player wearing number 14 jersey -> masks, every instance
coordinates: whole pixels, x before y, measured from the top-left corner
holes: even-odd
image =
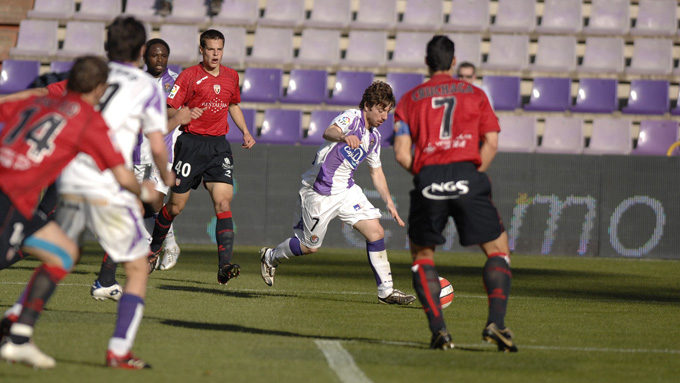
[[[454,43],[445,36],[437,35],[428,43],[426,61],[431,75],[430,80],[405,93],[395,110],[395,154],[397,162],[414,175],[414,188],[411,192],[408,233],[413,261],[412,272],[413,284],[426,314],[432,334],[430,347],[437,349],[454,348],[445,324],[439,298],[440,284],[434,262],[435,246],[446,243],[442,233],[448,221],[449,216],[453,216],[462,246],[479,245],[488,257],[483,270],[483,280],[488,296],[489,307],[488,320],[482,334],[484,340],[495,343],[501,351],[517,351],[510,330],[505,328],[504,322],[512,275],[510,265],[508,240],[497,211],[491,200],[491,184],[485,173],[496,153],[500,128],[496,117],[484,92],[475,86],[451,77],[455,63]]]

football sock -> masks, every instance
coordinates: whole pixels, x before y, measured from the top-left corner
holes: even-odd
[[[489,311],[487,325],[494,323],[501,329],[505,329],[504,321],[511,284],[512,274],[507,260],[507,255],[502,253],[489,254],[483,270],[483,277],[484,285],[488,295]]]
[[[446,325],[444,320],[439,297],[441,288],[434,262],[430,260],[425,259],[415,261],[411,269],[413,280],[413,285],[427,317],[429,324],[430,331],[434,334],[446,329]]]
[[[120,299],[118,307],[118,313],[115,330],[113,336],[109,342],[108,349],[112,351],[115,355],[121,356],[126,354],[131,350],[140,324],[143,316],[144,306],[144,301],[141,297],[124,292]]]
[[[174,231],[174,224],[171,224],[171,225],[167,233],[165,240],[165,246],[173,246],[177,244],[176,241]]]
[[[25,297],[23,308],[15,324],[10,330],[10,337],[13,343],[18,344],[26,343],[32,335],[32,330],[40,314],[43,310],[45,304],[49,299],[55,290],[57,285],[69,272],[61,267],[43,264],[35,269],[34,273],[26,288]],[[30,333],[26,329],[30,327]]]
[[[103,287],[109,287],[115,284],[116,280],[115,276],[117,267],[117,263],[115,263],[107,253],[105,253],[100,269],[99,275],[97,279]]]
[[[148,232],[153,232],[153,229],[155,225],[156,220],[158,216],[158,214],[156,213],[151,216],[147,217],[144,218],[144,225]]]
[[[157,253],[161,248],[164,240],[171,225],[174,218],[169,213],[167,209],[167,205],[164,205],[158,215],[156,219],[155,224],[153,230],[152,241],[150,246],[152,252]]]
[[[280,244],[272,250],[271,255],[270,263],[274,266],[278,266],[278,265],[291,257],[304,255],[301,249],[300,242],[297,237],[291,237]]]
[[[378,294],[379,298],[385,298],[391,294],[393,290],[393,284],[391,270],[389,261],[388,261],[384,238],[373,242],[366,242],[368,259],[374,274],[378,290]]]
[[[220,269],[227,264],[230,264],[233,253],[234,233],[233,229],[232,212],[228,211],[217,214],[217,219],[215,231],[218,248],[218,260]]]

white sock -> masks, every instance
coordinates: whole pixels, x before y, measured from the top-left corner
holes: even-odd
[[[290,248],[290,244],[291,238],[288,239],[279,244],[276,248],[274,248],[270,254],[271,258],[267,260],[274,267],[287,260],[295,255]]]
[[[19,316],[23,307],[22,304],[18,303],[16,303],[11,307],[4,313],[4,317],[8,317],[12,315],[14,315],[17,317]]]
[[[169,246],[173,246],[177,245],[174,232],[174,223],[172,223],[165,238],[164,245],[164,246],[168,247]]]
[[[378,292],[378,297],[385,298],[393,292],[393,284],[391,270],[386,250],[382,250],[378,251],[367,251],[369,262],[373,270],[376,280]]]
[[[152,217],[144,218],[144,225],[146,229],[150,234],[151,232],[152,234],[155,223],[156,217],[157,216],[155,213]]]

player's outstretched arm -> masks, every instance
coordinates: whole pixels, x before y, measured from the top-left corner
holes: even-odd
[[[483,172],[487,170],[496,154],[498,149],[498,132],[487,132],[483,137],[483,142],[480,151],[480,155],[482,160],[482,164],[478,169],[478,171]]]
[[[149,202],[153,196],[154,187],[153,182],[147,180],[141,186],[138,182],[133,172],[127,168],[126,168],[124,164],[121,164],[111,168],[112,171],[118,183],[125,189],[136,195],[144,202]]]
[[[229,108],[229,114],[231,115],[232,119],[239,129],[243,134],[243,142],[242,147],[248,149],[252,148],[256,142],[252,135],[249,131],[247,126],[241,109],[238,104],[230,104],[228,108]]]
[[[32,96],[45,96],[49,93],[47,88],[31,88],[14,93],[2,96],[0,96],[0,104],[6,102],[16,101],[31,97]]]
[[[403,227],[406,225],[400,217],[392,199],[382,167],[376,168],[370,168],[370,173],[374,186],[385,203],[387,208],[389,212],[394,218],[401,227]]]
[[[174,185],[175,177],[172,171],[167,170],[168,155],[163,135],[162,133],[157,131],[147,134],[146,136],[149,141],[152,155],[155,163],[160,173],[162,179],[165,185],[172,186]]]
[[[412,137],[408,134],[404,134],[400,135],[396,135],[394,139],[394,153],[396,161],[406,170],[412,173],[413,158],[411,149],[412,147]]]

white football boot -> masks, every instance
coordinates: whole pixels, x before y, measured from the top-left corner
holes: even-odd
[[[174,267],[176,264],[180,255],[180,250],[179,245],[175,244],[170,246],[166,246],[164,250],[164,255],[158,267],[159,270],[168,270]]]
[[[98,280],[96,280],[91,287],[91,291],[90,292],[93,299],[100,301],[102,301],[106,299],[110,299],[115,301],[119,301],[123,291],[121,286],[117,283],[116,283],[109,287],[103,287]]]
[[[18,345],[13,343],[11,340],[7,340],[0,348],[0,358],[9,361],[7,362],[23,363],[38,369],[50,369],[55,367],[56,363],[55,359],[44,353],[34,344],[30,341],[26,343]]]

